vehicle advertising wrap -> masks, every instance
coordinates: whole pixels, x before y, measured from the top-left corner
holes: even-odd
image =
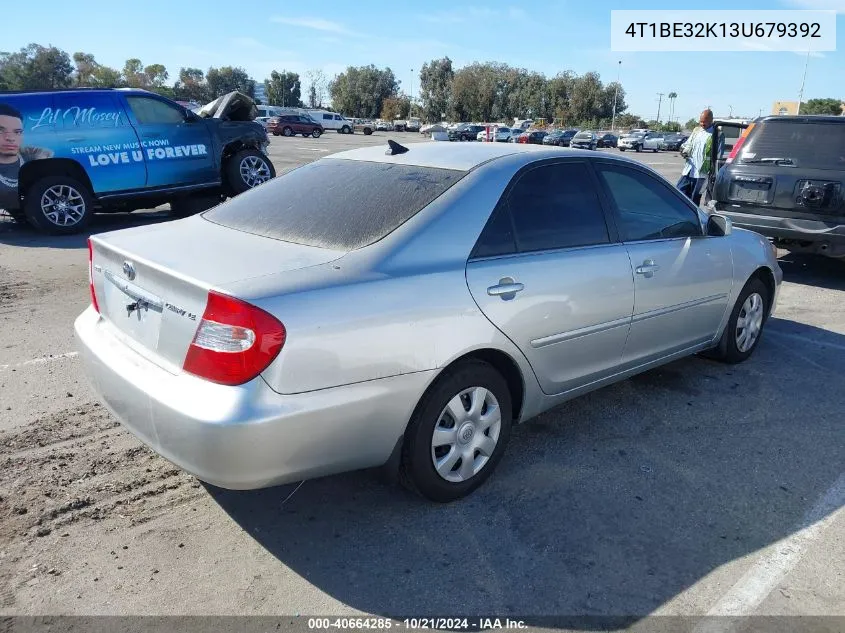
[[[78,92],[19,95],[0,93],[0,208],[16,208],[19,200],[19,173],[32,161],[48,159],[71,159],[83,167],[96,194],[214,180],[215,172],[211,152],[209,131],[203,121],[186,119],[186,111],[175,104],[151,96],[102,92]]]

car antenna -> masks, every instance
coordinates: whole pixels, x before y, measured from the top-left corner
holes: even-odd
[[[387,155],[394,155],[406,153],[409,149],[392,140],[388,140],[389,149],[384,153]]]

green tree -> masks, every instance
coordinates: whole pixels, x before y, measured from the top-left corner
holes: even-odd
[[[684,125],[684,129],[686,129],[691,130],[696,128],[699,124],[699,120],[695,118],[690,118]]]
[[[377,118],[381,112],[384,100],[390,97],[395,97],[398,93],[398,83],[394,74],[390,68],[380,69],[372,65],[359,67],[349,67],[337,76],[329,85],[329,89],[334,109],[349,116],[365,118]]]
[[[208,97],[208,88],[205,82],[205,77],[204,73],[201,69],[188,67],[182,67],[179,72],[179,77],[174,86],[174,90],[178,99],[203,103],[210,101]]]
[[[131,58],[126,60],[123,70],[123,80],[128,87],[137,88],[147,88],[149,83],[147,77],[143,71],[143,65],[140,59],[135,58]]]
[[[380,116],[383,119],[387,121],[393,121],[397,119],[407,119],[410,115],[410,99],[404,95],[394,97],[389,97],[384,100]]]
[[[306,76],[309,86],[309,107],[322,108],[328,97],[328,82],[324,73],[321,69],[313,69],[306,72]]]
[[[120,71],[109,67],[98,64],[91,72],[90,83],[91,87],[106,88],[115,88],[123,86],[122,77]]]
[[[93,72],[99,66],[95,60],[94,55],[81,52],[77,52],[73,54],[73,60],[76,68],[75,77],[75,82],[77,86],[93,86]]]
[[[53,46],[46,47],[33,43],[14,53],[0,53],[0,83],[5,90],[30,90],[64,88],[72,86],[74,67],[67,53]]]
[[[429,122],[438,122],[448,110],[454,75],[452,60],[447,57],[424,63],[420,71],[420,97],[422,104],[422,118]]]
[[[800,114],[806,114],[831,115],[838,115],[842,114],[842,100],[834,98],[819,98],[815,99],[811,99],[801,105]]]
[[[219,68],[210,67],[206,74],[206,78],[209,99],[214,99],[233,91],[238,91],[250,97],[254,97],[255,84],[254,80],[250,79],[248,74],[243,68],[237,67],[226,66]]]
[[[159,88],[163,86],[169,75],[164,65],[160,64],[153,64],[145,67],[143,72],[146,78],[147,84],[155,88]]]
[[[299,74],[291,71],[283,71],[280,73],[275,70],[271,72],[269,81],[265,82],[267,89],[267,100],[270,105],[292,107],[302,107],[301,94],[301,83]]]

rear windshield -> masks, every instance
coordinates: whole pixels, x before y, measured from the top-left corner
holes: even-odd
[[[206,219],[229,228],[288,242],[336,250],[354,250],[376,242],[397,228],[434,200],[464,176],[466,172],[415,166],[336,159],[325,159],[298,168],[234,198],[203,214]]]
[[[803,123],[773,120],[759,122],[750,133],[748,141],[741,149],[738,162],[748,164],[760,162],[793,165],[797,167],[824,169],[845,169],[845,124],[829,122],[807,122]],[[786,161],[775,161],[766,159],[786,159]]]
[[[588,132],[581,132],[577,134],[576,134],[574,138],[591,138],[592,134]]]

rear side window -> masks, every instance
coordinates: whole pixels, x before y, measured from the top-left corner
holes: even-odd
[[[825,169],[845,169],[845,123],[823,122],[793,122],[786,120],[766,120],[757,124],[751,132],[741,151],[737,162],[748,164],[759,162],[770,162],[765,159],[791,159],[793,165],[799,167]]]
[[[145,97],[127,97],[127,101],[133,113],[140,124],[176,124],[185,122],[185,116],[183,111],[162,101],[156,99]]]
[[[293,170],[232,199],[203,214],[206,219],[233,229],[293,243],[344,251],[358,249],[380,240],[416,214],[462,178],[467,172],[406,165],[338,159],[324,159]]]
[[[510,191],[504,204],[500,205],[485,228],[473,253],[473,257],[488,257],[507,254],[514,251],[528,252],[604,244],[610,241],[603,213],[590,175],[584,163],[558,163],[534,168],[520,176]]]

